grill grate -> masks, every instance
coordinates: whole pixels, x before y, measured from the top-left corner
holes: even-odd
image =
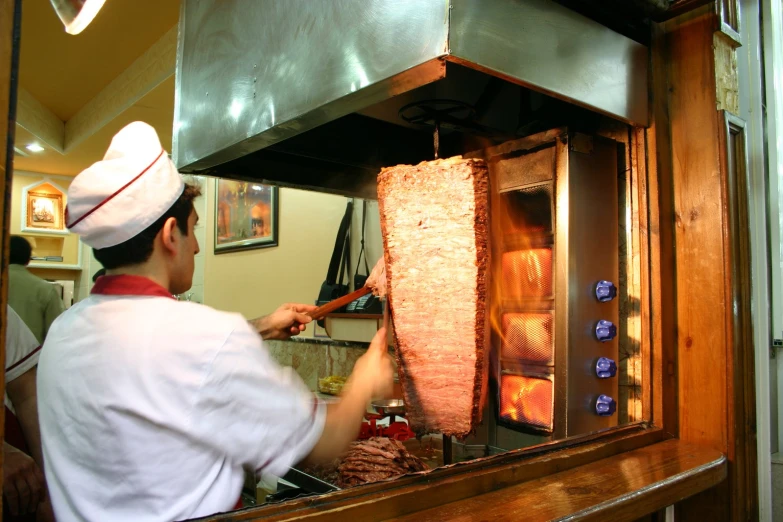
[[[526,188],[503,194],[508,211],[509,221],[505,233],[516,234],[542,234],[552,232],[553,228],[553,199],[552,195],[553,187],[551,183],[539,185]]]
[[[553,430],[553,382],[549,379],[515,375],[501,375],[500,418],[506,422],[522,425],[527,425],[540,429]]]
[[[504,283],[504,297],[508,299],[545,298],[552,296],[553,290],[552,248],[536,248],[503,253],[502,259],[502,275]]]
[[[502,330],[503,334],[502,357],[539,364],[552,365],[554,361],[554,346],[553,339],[554,319],[551,311],[541,313],[505,313],[502,318]]]

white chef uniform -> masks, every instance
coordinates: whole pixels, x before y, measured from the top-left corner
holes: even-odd
[[[6,385],[22,375],[37,365],[39,359],[41,347],[34,335],[19,316],[11,307],[7,305],[6,353],[5,372],[5,381]],[[13,406],[6,395],[3,402],[13,412]]]
[[[34,335],[21,318],[11,307],[7,305],[6,350],[5,377],[6,389],[8,384],[38,365],[41,347]],[[4,397],[5,413],[5,427],[4,432],[6,442],[26,453],[31,454],[13,405],[6,392]]]
[[[168,521],[203,516],[235,508],[247,469],[280,475],[310,452],[322,433],[326,412],[293,371],[279,367],[271,358],[258,335],[239,314],[223,313],[202,305],[174,300],[167,290],[147,278],[120,275],[99,277],[90,297],[76,304],[53,323],[42,351],[38,373],[39,413],[48,486],[57,520]],[[76,177],[69,191],[69,225],[90,245],[112,246],[137,235],[169,208],[155,200],[152,220],[130,205],[147,205],[146,199],[167,198],[178,188],[169,176],[178,175],[156,138],[149,139],[150,127],[133,124],[116,136],[104,160],[79,176],[97,177],[104,197],[92,197],[91,188]],[[138,170],[124,166],[115,169],[118,160],[136,161]],[[158,185],[158,193],[143,187],[144,182]],[[106,182],[113,175],[120,179]]]

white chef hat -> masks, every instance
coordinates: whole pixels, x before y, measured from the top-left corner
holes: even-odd
[[[69,230],[79,235],[84,243],[96,249],[106,248],[120,244],[138,235],[169,210],[183,192],[184,182],[163,148],[155,130],[148,124],[141,122],[132,122],[115,135],[103,159],[83,171],[74,179],[69,188],[66,212],[66,225]]]

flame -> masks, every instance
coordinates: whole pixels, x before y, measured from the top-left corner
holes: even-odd
[[[553,406],[553,384],[550,380],[513,375],[502,375],[501,380],[501,390],[500,413],[501,417],[507,420],[548,428],[552,428]]]
[[[504,283],[505,297],[509,299],[532,298],[544,298],[552,295],[553,284],[552,255],[552,248],[533,248],[529,249],[503,253],[501,263],[501,273]]]
[[[506,305],[517,306],[522,299],[527,307],[540,308],[536,306],[553,295],[554,288],[553,273],[553,248],[533,243],[536,236],[540,237],[542,232],[551,232],[540,225],[548,220],[542,218],[544,205],[534,199],[532,205],[525,205],[526,200],[516,192],[500,193],[498,176],[490,175],[491,209],[492,258],[490,278],[491,282],[489,309],[489,320],[495,339],[495,354],[498,355],[499,347],[505,344],[507,333],[503,326],[503,321]],[[552,225],[551,208],[548,208],[549,215],[548,228]]]

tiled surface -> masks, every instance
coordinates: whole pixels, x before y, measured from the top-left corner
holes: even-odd
[[[783,464],[773,463],[772,466],[772,491],[773,513],[773,521],[778,522],[783,522]]]
[[[274,359],[283,366],[290,366],[296,371],[311,390],[317,391],[318,379],[333,375],[349,376],[356,361],[366,351],[361,348],[357,348],[300,342],[284,341],[267,341],[265,345]]]

